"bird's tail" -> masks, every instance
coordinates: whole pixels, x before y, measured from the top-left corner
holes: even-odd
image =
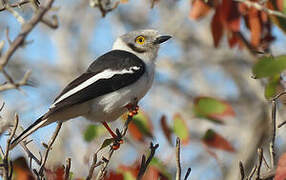
[[[48,118],[44,118],[45,115],[44,115],[39,118],[31,125],[26,129],[18,136],[13,140],[10,146],[10,149],[14,148],[15,146],[28,136],[34,132],[41,127],[45,125],[46,125],[46,124],[48,120]]]

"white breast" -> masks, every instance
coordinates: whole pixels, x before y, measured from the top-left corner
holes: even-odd
[[[155,65],[154,63],[149,63],[151,64],[146,64],[146,72],[142,75],[143,76],[134,83],[115,92],[110,93],[97,98],[88,102],[91,106],[90,105],[91,109],[90,112],[86,115],[85,116],[86,118],[92,121],[113,121],[120,117],[123,113],[127,111],[128,110],[124,107],[130,103],[136,98],[139,100],[143,97],[144,97],[147,92],[150,88],[152,84],[154,79],[154,75]]]

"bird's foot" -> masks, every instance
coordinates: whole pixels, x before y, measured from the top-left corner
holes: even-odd
[[[116,150],[120,148],[120,144],[123,144],[124,141],[122,140],[122,136],[119,130],[117,129],[116,128],[116,133],[113,132],[106,122],[102,122],[102,123],[104,126],[108,131],[113,138],[114,139],[112,147],[112,149]]]
[[[128,104],[125,106],[128,110],[128,116],[134,117],[133,116],[137,114],[138,114],[139,108],[138,104],[138,100],[135,98],[133,102]]]

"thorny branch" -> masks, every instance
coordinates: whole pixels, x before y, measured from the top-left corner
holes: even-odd
[[[57,136],[59,132],[62,125],[61,121],[60,124],[59,122],[54,133],[49,142],[45,153],[44,158],[42,162],[41,166],[38,173],[40,177],[40,179],[43,179],[44,177],[44,170],[45,166],[48,156],[53,144],[54,143]]]
[[[140,167],[139,172],[137,176],[137,180],[140,180],[143,176],[147,169],[147,168],[155,154],[156,151],[159,146],[159,144],[152,145],[154,144],[151,141],[150,146],[150,153],[148,159],[147,157],[147,161],[145,155],[142,156],[141,166]]]
[[[4,6],[0,8],[0,12],[6,10],[8,9],[6,8],[20,8],[24,5],[33,2],[30,0],[19,0],[21,1],[10,4],[4,3],[6,4],[1,4]],[[39,6],[40,5],[39,1],[35,0],[37,1],[33,1],[35,5]]]
[[[281,12],[269,9],[263,6],[262,4],[248,0],[234,0],[234,1],[243,3],[247,5],[249,7],[253,7],[257,9],[258,10],[263,11],[268,14],[271,15],[278,16],[276,17],[286,18],[286,14],[285,14]]]

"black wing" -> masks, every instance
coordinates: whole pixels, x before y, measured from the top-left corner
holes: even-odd
[[[91,64],[86,72],[67,85],[61,93],[56,98],[52,107],[48,113],[49,114],[54,112],[76,104],[82,103],[97,97],[104,95],[122,88],[127,86],[135,82],[142,76],[145,71],[145,66],[143,61],[135,55],[126,51],[114,50],[107,53],[100,57]],[[69,96],[63,99],[60,98],[73,89],[85,82],[89,79],[102,72],[105,70],[119,71],[118,72],[126,70],[127,69],[132,70],[132,73],[122,73],[114,74],[112,77],[99,79],[86,87],[75,92]]]

